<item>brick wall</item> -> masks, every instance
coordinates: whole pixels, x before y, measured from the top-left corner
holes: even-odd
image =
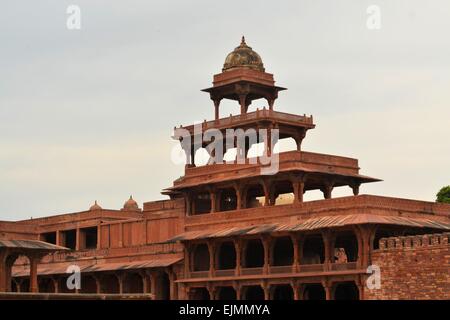
[[[365,287],[365,299],[450,299],[450,242],[449,244],[450,233],[437,234],[402,237],[385,238],[380,240],[380,245],[379,250],[374,251],[372,257],[372,264],[380,266],[381,275],[381,288],[371,290]]]

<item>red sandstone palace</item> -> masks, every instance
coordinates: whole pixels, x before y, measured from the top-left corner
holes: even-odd
[[[429,202],[359,194],[360,185],[380,180],[361,174],[357,159],[302,151],[302,142],[309,130],[315,127],[312,117],[274,111],[278,93],[286,89],[276,85],[272,74],[266,73],[260,56],[243,41],[228,55],[221,73],[214,76],[213,87],[203,90],[209,94],[215,108],[215,120],[201,123],[196,133],[194,125],[175,128],[174,135],[186,153],[187,162],[184,175],[163,191],[168,200],[145,202],[141,208],[131,196],[120,210],[103,209],[97,202],[85,211],[16,222],[0,221],[0,292],[21,292],[68,294],[82,298],[86,294],[147,294],[156,299],[450,299],[450,205]],[[236,128],[264,130],[270,134],[260,138],[264,146],[264,154],[271,156],[275,142],[271,132],[278,131],[277,139],[292,138],[296,143],[296,150],[278,153],[276,174],[262,174],[263,163],[250,157],[248,153],[252,143],[247,140],[242,146],[233,141],[216,141],[226,150],[237,148],[237,155],[242,161],[238,163],[223,163],[217,154],[209,152],[216,161],[200,166],[195,164],[195,153],[200,147],[211,151],[206,143],[195,143],[195,136],[212,129],[222,133]],[[220,102],[224,99],[236,100],[240,107],[240,115],[219,118]],[[67,267],[77,265],[81,271],[81,288],[69,290],[66,284],[68,276]],[[369,265],[379,266],[381,274],[380,287],[370,288],[366,285]],[[351,188],[353,196],[333,198],[333,188],[345,186]],[[325,199],[313,201],[303,201],[303,194],[320,189]],[[248,113],[252,100],[267,99],[267,107]],[[10,294],[19,299],[20,294]]]

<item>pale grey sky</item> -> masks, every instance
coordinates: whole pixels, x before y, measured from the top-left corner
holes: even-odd
[[[1,3],[0,21],[0,220],[15,220],[85,210],[97,199],[104,208],[120,208],[131,193],[139,203],[164,198],[158,193],[183,173],[183,167],[171,163],[170,151],[175,142],[169,140],[173,126],[213,118],[213,107],[208,95],[199,91],[211,84],[213,74],[220,71],[226,55],[238,45],[242,35],[246,35],[247,43],[261,55],[267,71],[274,74],[278,84],[290,90],[281,93],[274,108],[284,112],[313,114],[317,127],[308,134],[303,146],[305,150],[359,158],[362,174],[382,178],[384,182],[363,186],[360,192],[434,201],[436,193],[441,186],[450,184],[450,14],[450,2],[446,0],[376,0],[221,1],[141,1],[55,0],[28,1],[18,0]],[[66,8],[70,3],[81,7],[81,30],[69,31],[66,27]],[[367,6],[375,4],[381,8],[381,30],[370,30],[366,28]],[[238,106],[226,103],[221,114],[238,113]]]

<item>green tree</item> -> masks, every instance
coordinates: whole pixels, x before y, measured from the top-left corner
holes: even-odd
[[[437,194],[436,202],[445,203],[449,203],[450,205],[450,184],[449,186],[445,186],[441,188],[441,189]]]

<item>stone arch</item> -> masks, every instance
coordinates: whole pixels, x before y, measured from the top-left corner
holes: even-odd
[[[223,270],[232,269],[236,268],[236,252],[234,243],[231,241],[226,241],[219,244],[217,250],[217,269],[219,270]]]
[[[205,243],[201,243],[203,244],[199,244],[195,245],[192,254],[192,271],[208,271],[210,267],[210,257],[208,245]]]

